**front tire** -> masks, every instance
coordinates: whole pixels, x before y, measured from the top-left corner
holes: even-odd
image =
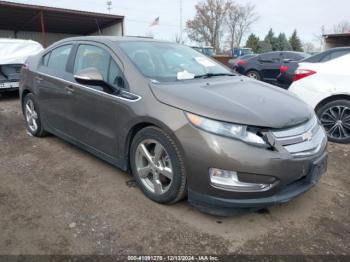
[[[23,102],[23,111],[26,122],[26,124],[28,132],[34,136],[38,137],[42,137],[46,135],[47,134],[43,128],[40,116],[40,113],[38,105],[33,94],[29,93],[24,97]]]
[[[350,143],[350,100],[335,100],[325,104],[318,109],[316,113],[327,133],[328,139],[329,141],[337,143],[344,143],[342,144]]]
[[[153,127],[147,127],[138,132],[133,139],[130,152],[131,169],[136,181],[145,195],[149,198],[159,203],[165,203],[169,204],[178,202],[186,196],[186,176],[183,158],[175,142],[169,135],[159,128],[151,126]]]

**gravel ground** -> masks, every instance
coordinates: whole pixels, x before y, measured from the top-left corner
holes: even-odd
[[[0,254],[116,254],[120,255],[137,254],[269,254],[273,255],[302,254],[316,255],[333,254],[350,254],[350,145],[329,144],[329,170],[317,186],[302,196],[284,205],[272,207],[264,212],[246,214],[234,217],[221,218],[204,214],[189,205],[186,201],[170,206],[159,205],[147,199],[139,190],[129,175],[83,151],[53,136],[40,139],[29,136],[26,132],[17,97],[0,97]]]

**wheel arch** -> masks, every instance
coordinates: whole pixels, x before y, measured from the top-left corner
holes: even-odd
[[[326,98],[320,101],[315,108],[315,112],[317,113],[320,108],[326,104],[333,101],[340,100],[349,100],[350,102],[350,95],[346,94],[336,94],[338,95],[333,95]]]
[[[127,170],[129,171],[130,169],[130,152],[131,146],[133,139],[138,132],[147,127],[152,127],[150,126],[156,127],[167,133],[174,141],[179,149],[181,154],[184,156],[184,151],[182,147],[180,142],[174,134],[172,130],[167,126],[163,123],[155,119],[151,118],[145,118],[133,124],[129,130],[126,137],[124,147],[124,157],[126,165]]]

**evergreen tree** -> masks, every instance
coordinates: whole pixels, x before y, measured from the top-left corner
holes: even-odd
[[[255,54],[256,53],[258,52],[259,44],[259,37],[258,37],[254,34],[252,32],[248,38],[246,43],[246,47],[248,48],[252,48],[252,50]]]
[[[279,46],[278,44],[278,40],[275,36],[273,31],[272,28],[271,28],[266,36],[264,41],[270,43],[271,47],[272,47],[272,51],[274,51],[278,50]]]
[[[257,53],[263,53],[272,51],[272,47],[270,43],[270,42],[263,40],[265,41],[259,41]]]
[[[288,40],[287,39],[286,35],[284,33],[280,33],[277,39],[278,39],[278,51],[291,51],[292,49],[292,48]]]
[[[297,51],[302,52],[303,50],[301,41],[298,35],[297,36],[297,32],[295,29],[292,35],[289,40],[289,42],[291,46],[293,51]]]

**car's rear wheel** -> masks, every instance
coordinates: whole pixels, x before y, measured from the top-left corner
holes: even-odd
[[[131,147],[131,169],[136,181],[145,195],[156,202],[163,203],[175,203],[182,199],[186,193],[186,177],[183,159],[175,142],[169,135],[160,129],[155,127],[146,127],[137,133],[134,138]]]
[[[43,129],[38,105],[33,94],[28,94],[24,97],[23,102],[23,108],[24,116],[26,121],[27,129],[33,136],[40,137],[45,136],[46,134],[45,130]]]
[[[350,143],[350,101],[346,100],[336,100],[328,103],[322,106],[317,110],[317,114],[321,122],[327,133],[329,141],[339,143]]]
[[[248,71],[246,75],[247,77],[252,78],[257,80],[261,80],[261,76],[260,76],[259,72],[258,72],[254,70],[250,70],[252,71]]]

